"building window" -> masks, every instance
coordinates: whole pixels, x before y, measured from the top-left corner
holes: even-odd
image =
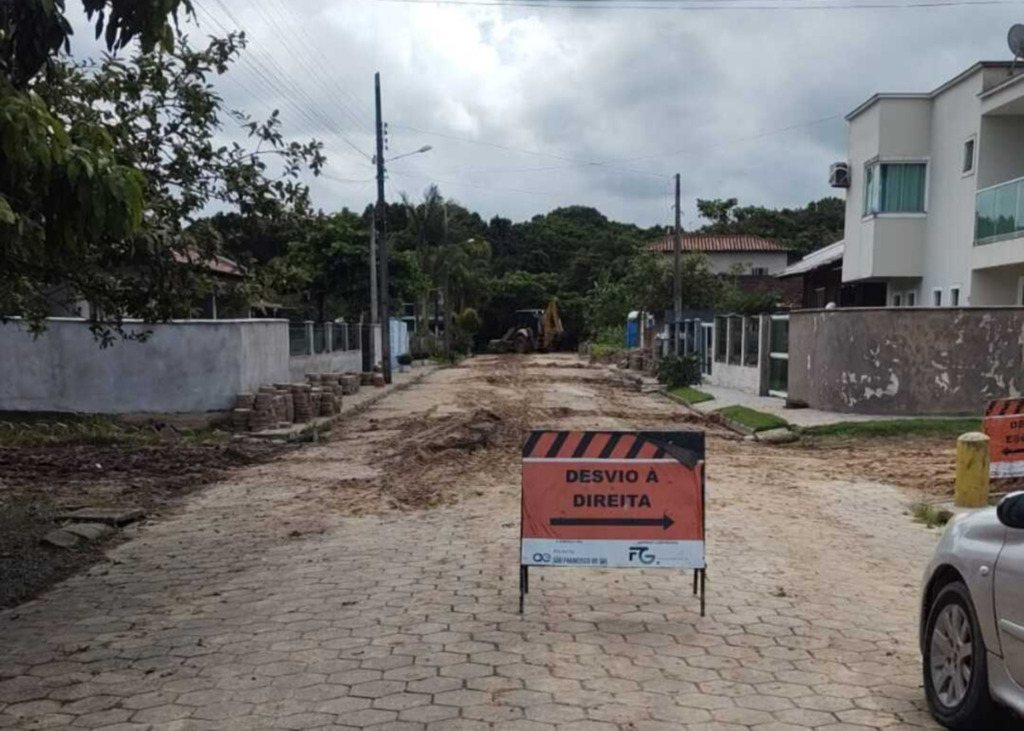
[[[769,272],[767,267],[751,267],[751,274],[757,276],[767,276]]]
[[[949,306],[954,307],[960,306],[960,285],[950,287],[949,298]]]
[[[884,213],[921,213],[925,211],[926,163],[876,163],[867,167],[864,191],[864,215]]]
[[[905,301],[907,307],[916,307],[916,291],[907,291],[905,295]]]
[[[933,291],[933,307],[942,307],[942,296],[943,292],[941,288],[935,288]]]
[[[902,307],[902,293],[894,293],[892,300],[892,307]]]
[[[974,171],[976,139],[973,135],[964,142],[963,155],[962,173],[966,175]]]

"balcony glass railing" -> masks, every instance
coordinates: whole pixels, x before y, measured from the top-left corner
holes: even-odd
[[[976,198],[975,244],[979,245],[1024,235],[1024,177],[978,191]]]

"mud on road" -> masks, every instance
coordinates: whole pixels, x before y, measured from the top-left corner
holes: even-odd
[[[768,731],[936,728],[925,711],[916,638],[917,582],[938,536],[904,514],[917,494],[865,476],[859,463],[820,447],[766,447],[702,422],[674,402],[620,386],[603,368],[581,367],[575,356],[479,357],[445,370],[351,418],[326,439],[242,470],[195,492],[175,511],[110,552],[109,562],[63,582],[36,600],[0,616],[0,727],[123,725],[215,731],[231,728],[387,727],[421,731],[527,729],[534,731]],[[708,436],[708,614],[701,618],[686,575],[658,570],[541,569],[533,573],[525,615],[518,615],[519,459],[523,433],[529,429],[706,429]]]
[[[270,459],[282,450],[276,446],[257,443],[229,444],[226,440],[209,437],[186,441],[173,429],[116,430],[104,424],[99,436],[95,425],[87,425],[79,435],[75,424],[58,430],[45,421],[45,428],[28,423],[0,430],[0,608],[20,603],[61,579],[101,559],[107,545],[84,544],[69,550],[42,545],[39,539],[56,527],[55,516],[80,507],[142,508],[150,520],[172,511],[191,492],[228,476],[234,469]]]

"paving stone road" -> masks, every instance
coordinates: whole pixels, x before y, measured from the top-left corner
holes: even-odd
[[[603,370],[569,368],[576,358],[535,356],[529,360],[478,358],[391,396],[352,423],[341,438],[305,448],[271,464],[253,467],[196,495],[177,513],[142,527],[135,539],[110,551],[110,561],[65,582],[34,602],[0,614],[0,727],[175,731],[215,729],[304,729],[570,731],[851,731],[935,728],[924,709],[915,637],[918,581],[937,536],[906,517],[907,495],[885,485],[819,479],[814,455],[712,437],[709,441],[709,547],[708,616],[700,619],[687,575],[661,571],[535,570],[525,616],[517,615],[518,476],[514,454],[506,454],[464,480],[465,500],[442,508],[351,517],[332,502],[349,480],[376,474],[376,447],[395,435],[370,420],[423,419],[504,399],[528,398],[541,427],[686,427],[684,410],[657,397],[611,387]]]

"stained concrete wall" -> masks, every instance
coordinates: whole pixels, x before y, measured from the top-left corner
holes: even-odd
[[[952,309],[862,308],[845,310],[803,310],[790,314],[789,347],[789,398],[823,410],[867,414],[980,415],[989,399],[1021,396],[1024,391],[1024,308],[962,308]]]
[[[349,371],[362,372],[362,350],[350,350],[304,356],[294,356],[289,359],[289,365],[290,381],[295,382],[303,382],[307,373],[337,373]]]
[[[44,334],[35,340],[17,320],[0,326],[0,410],[106,413],[178,413],[230,409],[237,393],[255,390],[261,385],[289,380],[288,323],[284,320],[235,320],[189,321],[135,326],[152,334],[145,342],[117,341],[112,348],[101,349],[82,319],[54,318]]]

